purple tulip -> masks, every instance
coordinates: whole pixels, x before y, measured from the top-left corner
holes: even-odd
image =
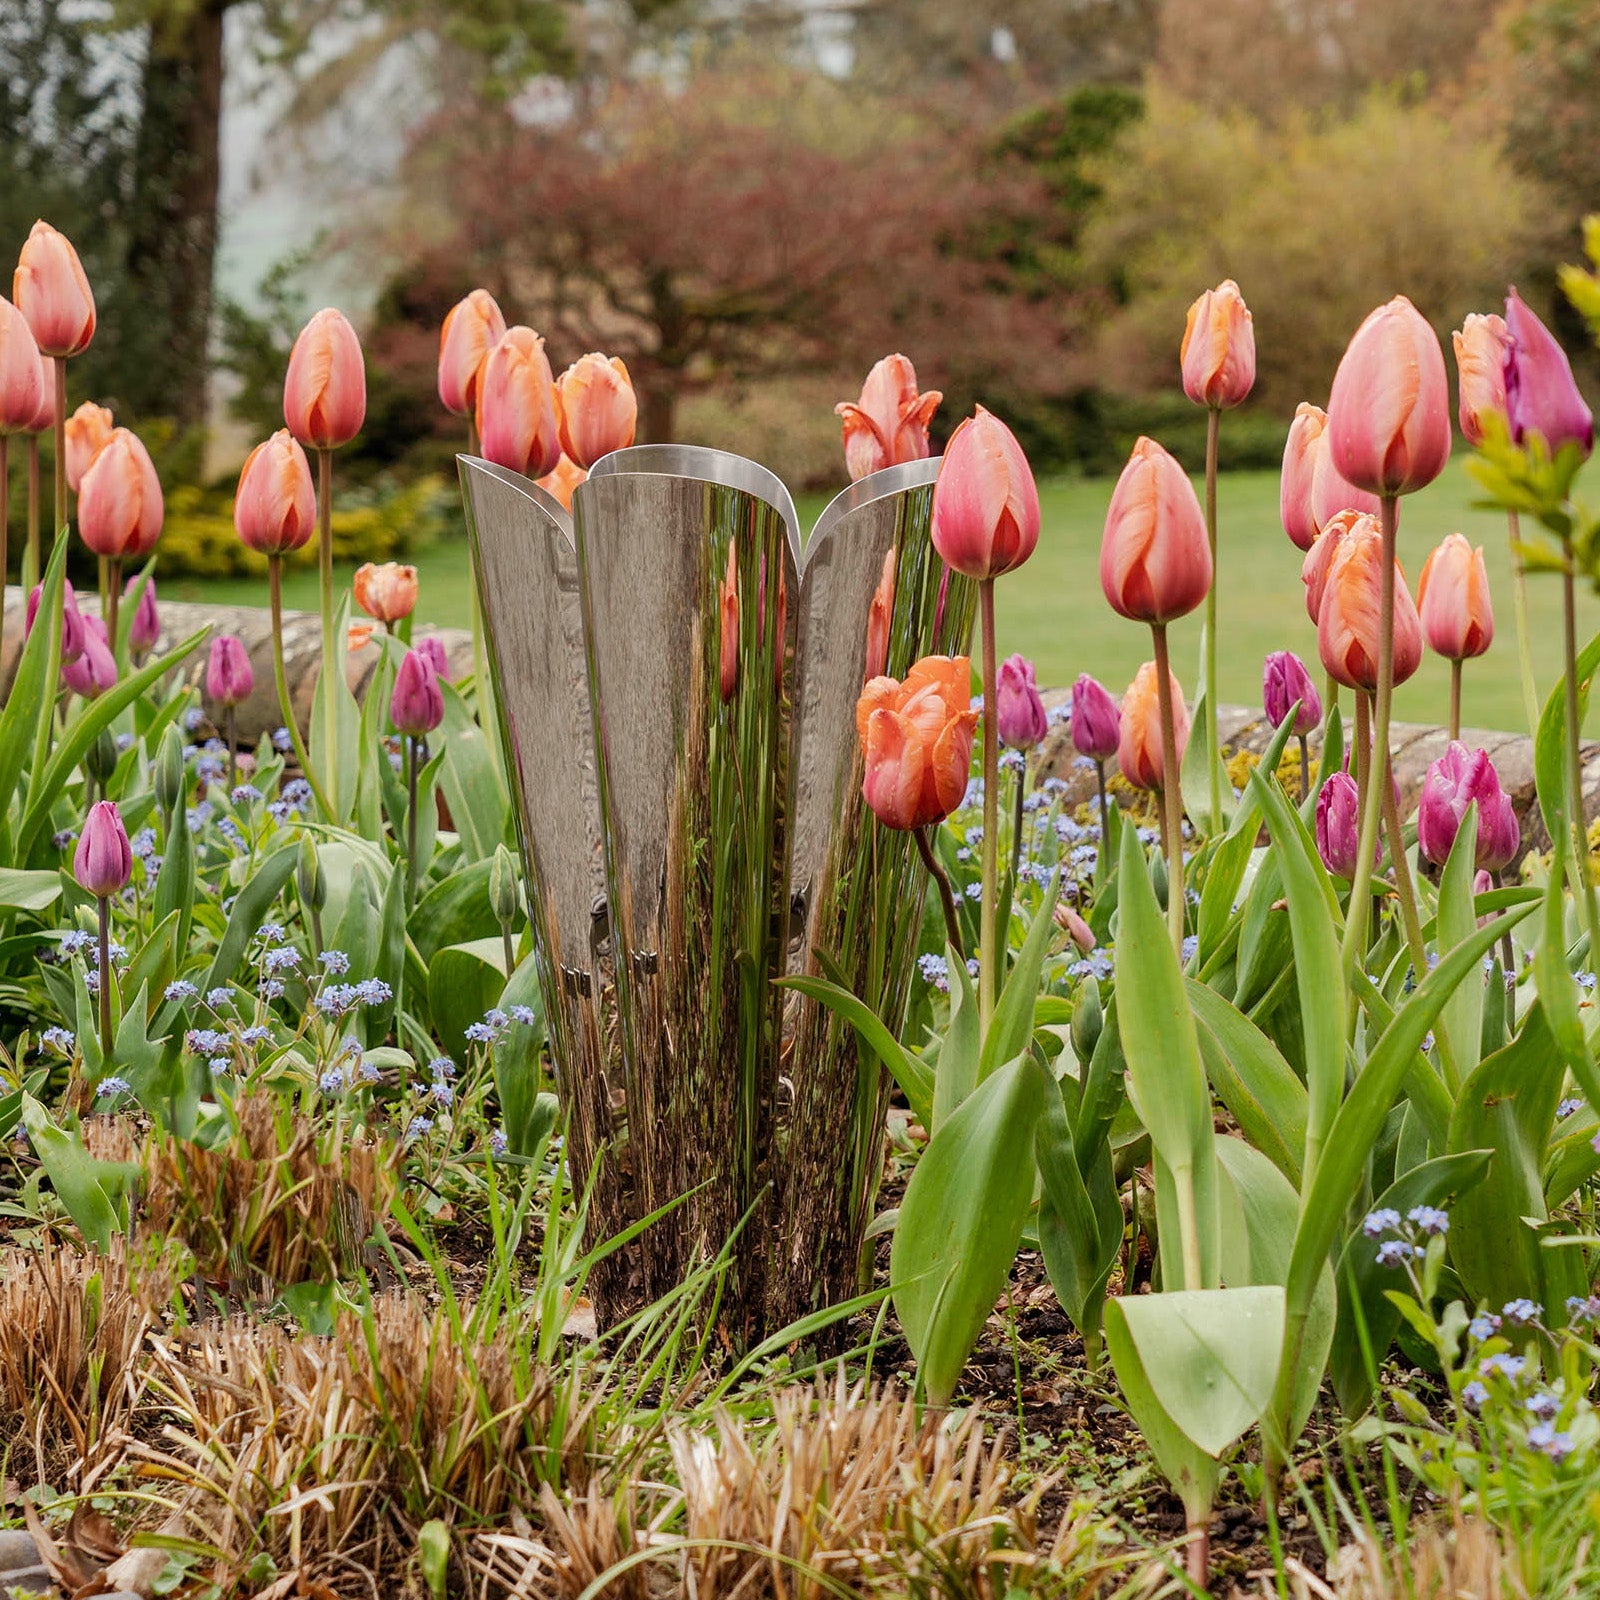
[[[129,629],[129,651],[136,656],[142,656],[151,650],[159,640],[160,628],[155,582],[152,578],[146,581]],[[140,580],[137,575],[129,579],[124,591],[125,597],[131,597]]]
[[[1452,741],[1445,754],[1429,766],[1418,810],[1418,843],[1423,855],[1440,866],[1447,861],[1468,806],[1477,804],[1476,868],[1496,873],[1512,862],[1520,846],[1520,828],[1513,805],[1501,785],[1495,767],[1484,749],[1471,751],[1459,741]]]
[[[413,738],[424,737],[438,727],[443,718],[444,704],[438,676],[428,656],[414,647],[407,652],[398,671],[391,704],[391,717],[396,730]]]
[[[451,674],[449,660],[444,646],[438,635],[428,635],[419,640],[414,648],[429,661],[441,683],[450,681]]]
[[[129,839],[116,804],[102,800],[91,807],[80,834],[74,858],[74,874],[81,887],[90,894],[103,899],[120,892],[131,876],[132,853]]]
[[[1002,663],[999,670],[996,698],[996,730],[999,741],[1009,748],[1020,750],[1030,749],[1042,741],[1048,729],[1048,719],[1036,685],[1034,665],[1020,654],[1014,654]]]
[[[215,704],[225,709],[233,709],[248,699],[254,688],[254,673],[249,657],[241,641],[236,636],[224,635],[212,640],[205,679],[206,696]]]
[[[81,646],[78,654],[70,660],[63,659],[61,681],[70,690],[85,698],[92,698],[114,687],[117,681],[116,662],[107,642],[105,623],[97,616],[80,616],[78,624]],[[67,616],[76,615],[75,611],[64,611],[63,640],[66,636]]]
[[[1593,415],[1577,389],[1568,357],[1550,332],[1512,288],[1506,302],[1506,322],[1510,337],[1505,358],[1505,377],[1508,417],[1513,440],[1521,445],[1529,434],[1540,434],[1553,455],[1569,442],[1577,444],[1583,457],[1588,457],[1594,442]]]
[[[1103,685],[1087,674],[1082,674],[1073,685],[1071,705],[1071,734],[1074,747],[1081,754],[1100,763],[1110,759],[1117,753],[1120,730],[1120,713],[1117,703]]]
[[[1302,660],[1292,651],[1278,651],[1266,655],[1263,673],[1263,702],[1267,720],[1275,727],[1281,724],[1294,704],[1299,701],[1299,710],[1291,731],[1296,738],[1304,738],[1318,726],[1323,715],[1320,697]]]
[[[1335,876],[1347,880],[1354,879],[1359,847],[1360,798],[1356,782],[1348,773],[1341,771],[1330,774],[1324,783],[1318,798],[1315,815],[1315,833],[1318,852],[1327,870]]]
[[[77,607],[75,591],[70,581],[64,581],[61,656],[63,665],[72,661],[82,654],[84,647],[83,618]],[[31,634],[40,602],[41,586],[37,585],[30,591],[26,607],[24,638]]]

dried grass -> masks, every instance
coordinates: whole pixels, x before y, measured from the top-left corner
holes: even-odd
[[[1366,1534],[1342,1548],[1327,1579],[1320,1578],[1292,1558],[1287,1564],[1293,1600],[1518,1600],[1525,1592],[1495,1531],[1480,1520],[1463,1518],[1450,1525],[1429,1524],[1411,1529],[1401,1547],[1381,1550]],[[1275,1593],[1264,1581],[1262,1595]]]

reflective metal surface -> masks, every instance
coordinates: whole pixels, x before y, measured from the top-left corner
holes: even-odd
[[[899,677],[919,655],[965,651],[976,596],[965,580],[948,580],[927,536],[937,460],[888,470],[852,486],[821,517],[801,563],[793,500],[767,469],[721,451],[643,445],[605,457],[575,494],[572,536],[558,507],[524,480],[474,459],[461,461],[474,553],[528,870],[541,977],[561,999],[550,1036],[573,1125],[574,1170],[607,1140],[592,1222],[599,1237],[688,1194],[672,1223],[643,1234],[631,1282],[596,1285],[603,1319],[669,1288],[695,1259],[716,1254],[749,1210],[727,1302],[742,1337],[848,1292],[881,1161],[883,1081],[876,1063],[860,1059],[853,1031],[772,982],[784,972],[838,970],[895,1027],[902,1017],[924,886],[910,837],[883,829],[863,806],[854,707],[865,678],[882,670]],[[610,939],[574,938],[575,918]]]

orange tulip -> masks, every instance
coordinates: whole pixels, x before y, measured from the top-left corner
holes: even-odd
[[[1184,393],[1198,405],[1221,409],[1237,406],[1247,397],[1255,381],[1256,363],[1253,320],[1236,283],[1229,278],[1214,289],[1203,292],[1189,308],[1180,353]]]
[[[1440,475],[1450,455],[1449,385],[1439,342],[1430,325],[1403,294],[1370,313],[1352,338],[1336,370],[1328,408],[1328,433],[1333,464],[1341,475],[1357,487],[1379,495],[1400,495],[1419,489]]]
[[[977,712],[970,707],[970,665],[967,657],[926,657],[913,664],[903,683],[880,675],[866,684],[856,706],[857,730],[864,762],[863,797],[882,824],[900,831],[928,826],[948,816],[960,803],[966,791]]]
[[[556,498],[565,509],[571,511],[576,488],[587,479],[588,473],[563,452],[554,470],[536,479],[536,484]]]
[[[491,351],[484,368],[477,399],[477,423],[482,454],[488,460],[536,479],[554,471],[562,454],[555,388],[543,339],[530,328],[520,325],[511,327]]]
[[[719,684],[721,697],[724,702],[730,699],[737,684],[739,663],[740,607],[738,588],[737,545],[730,541],[725,575],[718,589],[719,611]]]
[[[252,450],[242,469],[234,503],[234,523],[238,536],[246,546],[267,556],[282,555],[305,547],[315,530],[317,507],[309,464],[303,449],[286,428],[279,430]]]
[[[1140,436],[1115,488],[1106,515],[1100,559],[1100,578],[1107,601],[1122,617],[1162,625],[1195,609],[1204,599],[1212,583],[1213,569],[1203,513],[1190,481],[1174,457],[1155,441]]]
[[[1494,415],[1505,421],[1508,412],[1505,375],[1506,358],[1511,348],[1511,338],[1504,318],[1497,314],[1470,314],[1464,319],[1463,327],[1451,335],[1458,373],[1458,421],[1464,437],[1475,446],[1483,442],[1485,418]]]
[[[868,617],[865,679],[869,681],[884,674],[887,666],[897,570],[897,550],[893,545],[885,553],[880,579],[870,604]]]
[[[96,554],[112,559],[140,559],[155,547],[162,527],[164,511],[161,486],[146,447],[129,429],[118,427],[97,454],[83,476],[79,494],[79,531],[85,545]]]
[[[1344,477],[1333,463],[1330,437],[1325,428],[1316,446],[1312,468],[1311,517],[1320,529],[1341,512],[1351,510],[1376,516],[1380,513],[1379,497],[1357,487]]]
[[[906,356],[897,353],[877,361],[865,381],[858,402],[841,402],[833,408],[842,421],[842,433],[847,469],[853,481],[887,467],[930,457],[929,424],[943,397],[941,391],[918,392],[914,366]]]
[[[1345,510],[1332,517],[1317,536],[1302,562],[1301,577],[1305,590],[1306,609],[1312,624],[1317,623],[1329,571],[1340,541],[1356,525],[1377,527],[1376,517],[1371,514],[1354,510]]]
[[[1143,663],[1125,693],[1121,709],[1117,758],[1120,771],[1128,782],[1141,789],[1156,790],[1164,787],[1164,764],[1159,699],[1159,683],[1155,662]],[[1172,697],[1177,760],[1181,768],[1189,732],[1189,717],[1181,689],[1175,675],[1169,674]]]
[[[8,301],[0,296],[0,435],[33,431],[32,425],[45,398],[44,365],[31,329],[22,313]]]
[[[441,327],[436,389],[446,410],[458,415],[474,414],[483,368],[490,351],[506,330],[506,322],[495,299],[482,288],[472,291],[449,310]]]
[[[40,352],[45,356],[65,358],[79,354],[91,343],[96,327],[96,310],[93,295],[77,253],[67,238],[42,220],[36,221],[22,248],[13,279],[13,299],[29,323]]]
[[[1429,555],[1420,573],[1417,606],[1424,637],[1435,653],[1454,661],[1481,655],[1489,649],[1494,633],[1494,618],[1482,547],[1474,549],[1463,535],[1452,532]]]
[[[1340,684],[1375,693],[1378,681],[1383,544],[1380,529],[1373,518],[1358,518],[1340,539],[1332,554],[1318,617],[1318,650],[1324,667]],[[1417,611],[1397,562],[1395,573],[1393,680],[1396,685],[1405,682],[1420,666],[1422,647],[1421,629]]]
[[[1010,428],[981,406],[955,430],[946,448],[934,490],[931,537],[940,557],[955,571],[979,581],[991,580],[1022,565],[1036,549],[1040,525],[1040,509],[1035,481],[1025,455]]]
[[[366,381],[363,355],[358,336],[346,316],[332,307],[317,312],[302,329],[293,347],[285,379],[283,413],[290,432],[304,447],[328,450],[347,444],[362,428],[366,410]]]
[[[74,493],[79,492],[84,474],[100,451],[110,439],[115,429],[114,414],[107,408],[85,400],[65,421],[65,468],[68,485]]]
[[[418,597],[417,571],[413,565],[387,562],[380,565],[369,562],[362,565],[354,574],[352,588],[355,601],[367,615],[378,621],[391,624],[412,614]]]
[[[587,469],[605,455],[633,444],[637,418],[637,398],[623,360],[590,352],[565,370],[556,384],[561,448],[578,466]]]
[[[1286,440],[1280,478],[1280,520],[1286,534],[1294,545],[1303,551],[1310,550],[1320,529],[1312,511],[1312,489],[1314,472],[1326,424],[1326,413],[1307,401],[1298,406]]]

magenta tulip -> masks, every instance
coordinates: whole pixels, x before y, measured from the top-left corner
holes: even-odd
[[[108,645],[105,624],[99,616],[80,616],[81,642],[80,652],[70,661],[63,656],[60,681],[70,690],[86,698],[93,698],[115,686],[118,677],[115,659]],[[65,640],[68,625],[64,611],[62,636]]]
[[[254,675],[249,656],[240,640],[236,636],[224,635],[214,639],[211,644],[205,680],[206,695],[215,704],[224,709],[233,709],[248,699],[254,688]]]
[[[153,577],[146,581],[131,623],[129,633],[129,649],[134,656],[142,656],[154,648],[160,636],[160,624],[155,583]],[[130,599],[141,580],[136,574],[128,580],[124,590],[125,597]]]
[[[81,887],[88,893],[102,899],[119,893],[131,876],[132,856],[129,838],[117,807],[113,802],[102,800],[91,807],[80,833],[74,857],[74,875]]]
[[[1318,798],[1315,815],[1315,832],[1317,848],[1323,864],[1332,875],[1347,880],[1354,878],[1359,849],[1359,827],[1360,797],[1356,782],[1347,772],[1331,773],[1324,783]]]
[[[1265,659],[1263,674],[1263,702],[1267,720],[1276,727],[1281,724],[1298,701],[1299,708],[1291,731],[1296,738],[1305,738],[1319,725],[1322,715],[1320,696],[1302,660],[1293,651],[1270,652]]]
[[[1001,742],[1011,749],[1026,750],[1040,743],[1048,730],[1048,719],[1036,684],[1034,664],[1019,654],[1015,654],[1000,665],[996,701],[997,734]]]
[[[1505,357],[1505,387],[1508,417],[1513,440],[1521,445],[1530,433],[1541,436],[1553,456],[1567,443],[1576,444],[1583,458],[1594,448],[1593,415],[1577,388],[1567,355],[1548,329],[1512,288],[1506,302],[1506,324],[1510,342]]]
[[[1087,674],[1082,674],[1073,685],[1071,705],[1071,736],[1074,747],[1081,755],[1098,762],[1108,761],[1116,755],[1120,736],[1120,711],[1116,701],[1099,681]]]
[[[1445,754],[1430,765],[1420,800],[1417,819],[1419,849],[1427,859],[1441,865],[1447,862],[1468,806],[1477,804],[1475,866],[1494,873],[1509,865],[1520,848],[1520,828],[1512,802],[1501,785],[1495,767],[1484,749],[1470,750],[1459,741],[1451,741]]]
[[[443,696],[437,673],[428,656],[414,647],[407,652],[397,673],[391,704],[391,718],[397,731],[413,738],[423,738],[439,726],[444,714]]]

